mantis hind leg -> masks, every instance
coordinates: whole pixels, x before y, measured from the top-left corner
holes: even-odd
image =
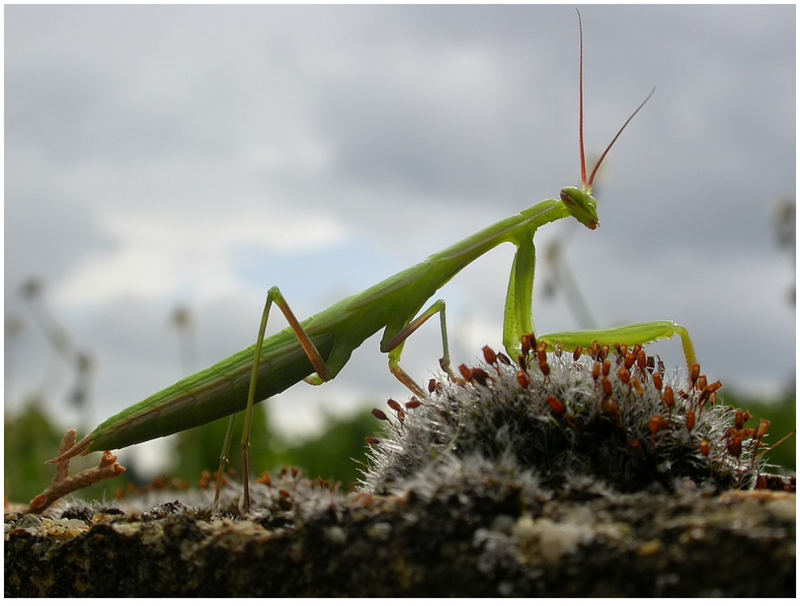
[[[249,450],[255,395],[260,361],[269,313],[273,303],[278,306],[292,329],[295,333],[304,351],[314,368],[320,382],[328,380],[331,376],[328,366],[286,302],[278,287],[273,287],[269,289],[262,315],[254,351],[253,364],[250,381],[241,442],[243,491],[241,509],[245,513],[249,511],[250,506],[249,483]],[[227,429],[222,452],[220,456],[214,505],[215,510],[218,504],[224,468],[227,463],[234,423],[237,415],[232,415]]]
[[[683,326],[671,321],[659,321],[630,325],[600,330],[589,330],[543,335],[536,338],[547,343],[549,348],[556,344],[567,350],[573,350],[579,347],[588,347],[595,341],[601,345],[613,346],[617,344],[633,345],[638,344],[642,345],[662,339],[668,339],[676,335],[680,337],[684,354],[689,372],[697,363],[695,350],[687,329]]]
[[[425,397],[425,393],[417,384],[399,365],[405,340],[431,317],[438,313],[440,320],[443,354],[439,361],[440,366],[451,378],[455,376],[450,366],[450,357],[446,325],[445,304],[444,300],[437,300],[426,310],[390,337],[387,330],[381,343],[381,351],[389,354],[389,364],[390,370],[395,377],[419,397]]]

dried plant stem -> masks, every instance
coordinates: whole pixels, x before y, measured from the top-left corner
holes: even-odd
[[[31,501],[27,513],[41,513],[58,499],[70,493],[108,478],[115,477],[125,472],[126,468],[116,462],[117,458],[109,451],[105,451],[98,466],[78,473],[74,475],[69,476],[69,459],[59,462],[53,479],[48,487]],[[64,453],[76,444],[76,431],[72,429],[65,433],[58,454]]]

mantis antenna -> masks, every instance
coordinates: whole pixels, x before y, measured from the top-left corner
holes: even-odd
[[[611,141],[605,149],[594,166],[587,182],[584,137],[583,86],[583,36],[582,23],[580,12],[576,9],[579,21],[579,37],[580,41],[579,46],[579,137],[582,185],[586,191],[591,192],[594,179],[602,162],[623,131],[633,118],[641,109],[653,95],[656,89],[654,87],[647,96],[632,113],[623,124]]]

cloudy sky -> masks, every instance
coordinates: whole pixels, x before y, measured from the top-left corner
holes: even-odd
[[[74,423],[66,396],[72,384],[70,370],[58,366],[19,295],[21,283],[33,276],[43,281],[46,304],[77,346],[94,357],[90,415],[94,423],[171,383],[185,373],[177,335],[168,318],[177,305],[189,306],[193,319],[193,370],[207,366],[253,342],[267,288],[277,283],[299,316],[309,315],[490,224],[578,183],[577,20],[572,6],[356,6],[352,7],[210,6],[7,6],[5,10],[5,312],[24,326],[5,341],[6,406],[12,408],[34,390],[45,390],[51,411]],[[787,295],[795,278],[790,256],[776,246],[773,223],[777,205],[795,193],[795,6],[592,6],[582,8],[585,35],[586,137],[590,154],[599,152],[653,85],[658,91],[612,150],[597,187],[601,227],[593,233],[572,222],[547,226],[539,231],[535,322],[541,332],[577,329],[580,321],[563,288],[546,299],[543,286],[554,273],[543,252],[556,241],[597,326],[660,319],[676,319],[690,328],[704,371],[736,388],[776,394],[795,373],[795,321]],[[407,395],[389,373],[375,337],[364,344],[335,382],[321,387],[298,385],[273,401],[273,414],[287,431],[311,431],[326,409],[333,414]],[[474,361],[484,343],[500,346],[503,298],[514,247],[500,247],[462,272],[444,288],[454,361]],[[407,345],[405,369],[424,383],[441,353],[437,324],[431,323]],[[680,348],[675,343],[660,349],[670,367],[680,365]]]

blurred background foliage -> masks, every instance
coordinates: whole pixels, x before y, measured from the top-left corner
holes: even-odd
[[[325,431],[320,435],[291,445],[271,431],[265,405],[256,406],[251,453],[251,476],[255,477],[265,470],[274,473],[283,467],[297,466],[308,476],[340,483],[345,491],[353,488],[365,459],[365,437],[378,433],[378,421],[370,414],[369,409],[347,418],[329,418]],[[48,485],[56,467],[42,463],[56,455],[65,429],[46,416],[42,402],[30,401],[15,415],[6,414],[4,426],[4,484],[6,501],[17,503],[27,503]],[[204,470],[215,474],[228,421],[223,419],[204,426],[183,432],[172,438],[171,455],[165,463],[165,472],[157,478],[144,477],[129,460],[122,456],[119,462],[128,469],[125,474],[75,493],[85,499],[111,499],[120,491],[133,492],[155,486],[183,488],[199,486]],[[241,423],[239,418],[226,473],[235,480],[239,477],[241,468],[239,439]],[[98,464],[99,454],[73,459],[71,469],[73,473]]]

